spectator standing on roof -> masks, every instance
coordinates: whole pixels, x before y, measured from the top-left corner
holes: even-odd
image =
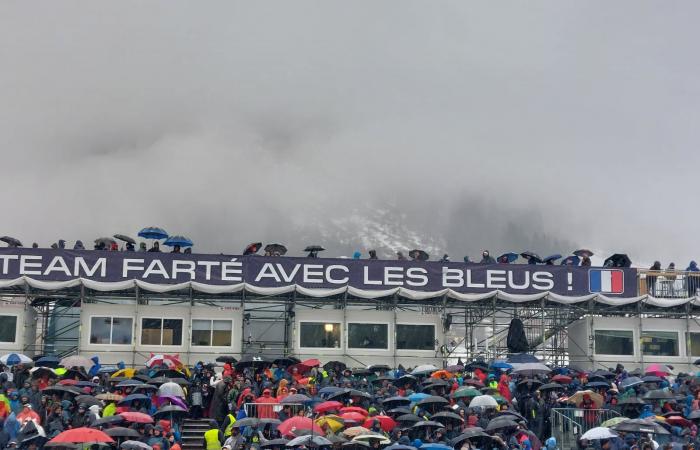
[[[139,245],[139,252],[147,252],[147,247],[145,242],[141,242]]]
[[[494,264],[496,263],[495,259],[491,256],[488,250],[484,250],[482,253],[482,258],[480,262],[480,264]]]
[[[372,260],[377,260],[378,258],[376,252],[376,250],[369,250],[369,259]]]
[[[656,296],[656,288],[657,274],[647,274],[646,278],[648,291],[651,296]],[[662,270],[661,267],[661,263],[656,260],[648,270],[657,272]]]
[[[81,240],[77,240],[74,245],[73,249],[76,250],[85,250],[84,246]]]
[[[150,252],[161,252],[160,248],[159,247],[159,243],[160,242],[156,241],[152,244],[154,245],[147,251]]]
[[[181,247],[178,245],[174,245],[173,250],[169,253],[181,253]]]
[[[694,275],[698,275],[696,274],[692,273],[687,275],[686,285],[689,298],[690,297],[695,296],[700,279],[700,278]],[[696,261],[691,261],[686,269],[687,272],[699,272],[700,270],[697,265]]]
[[[580,265],[583,267],[587,266],[591,266],[591,261],[590,257],[586,255],[587,256],[583,256],[582,260]]]

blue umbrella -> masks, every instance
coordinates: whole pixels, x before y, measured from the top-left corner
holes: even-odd
[[[519,363],[517,364],[526,363],[531,363],[540,362],[535,356],[525,353],[520,353],[516,354],[512,354],[507,358],[507,362],[512,363]]]
[[[29,364],[33,362],[31,358],[23,354],[15,353],[10,353],[0,357],[0,363],[1,363],[7,366],[11,366],[19,364]]]
[[[548,263],[548,262],[552,262],[552,263],[556,260],[562,258],[562,255],[558,254],[553,254],[543,259],[543,262]]]
[[[497,262],[501,262],[504,258],[507,258],[508,263],[511,263],[517,260],[519,256],[517,253],[512,252],[508,252],[503,254],[497,258]]]
[[[167,238],[163,245],[172,246],[189,247],[193,246],[193,242],[188,238],[184,236],[179,235],[173,236]]]
[[[453,447],[444,444],[434,443],[427,443],[420,446],[420,450],[454,450]]]
[[[168,233],[164,229],[157,227],[147,227],[138,232],[138,236],[147,239],[156,239],[156,240],[168,238]]]
[[[60,358],[52,356],[45,356],[40,358],[35,362],[35,366],[40,367],[45,367],[56,368],[59,366],[60,362]]]
[[[504,361],[495,361],[491,364],[491,368],[506,370],[513,369],[512,365]]]
[[[143,384],[143,382],[139,380],[132,379],[128,379],[120,382],[115,386],[118,387],[125,387],[138,385]]]
[[[626,389],[630,387],[638,385],[643,384],[643,380],[638,377],[637,377],[631,376],[633,377],[628,377],[621,381],[619,385],[621,389]]]
[[[569,256],[561,261],[561,265],[565,265],[578,266],[580,263],[580,259],[578,256],[572,255],[573,256]]]
[[[416,393],[412,394],[408,397],[411,402],[415,402],[414,403],[419,401],[430,396],[429,394],[423,393]]]
[[[122,404],[126,403],[130,403],[134,401],[150,401],[150,399],[148,396],[141,394],[130,394],[122,399],[119,403]]]

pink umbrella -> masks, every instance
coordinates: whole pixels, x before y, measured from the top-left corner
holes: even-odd
[[[170,403],[181,407],[184,409],[188,409],[186,404],[180,398],[173,396],[167,395],[163,395],[165,396],[158,396],[157,399],[157,404],[159,407],[163,404],[167,402],[171,402]]]
[[[652,375],[660,377],[664,377],[670,375],[672,372],[670,368],[665,365],[656,363],[648,366],[645,371],[645,374]]]

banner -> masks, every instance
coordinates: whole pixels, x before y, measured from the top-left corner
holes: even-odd
[[[532,294],[546,292],[570,296],[579,296],[596,293],[608,296],[633,297],[637,296],[637,274],[635,269],[627,268],[623,269],[559,266],[504,264],[483,265],[479,264],[377,260],[363,260],[324,258],[241,256],[225,255],[61,250],[48,249],[0,248],[0,280],[13,280],[24,276],[41,281],[65,281],[83,278],[98,282],[116,282],[128,280],[140,280],[155,284],[174,284],[190,281],[217,286],[245,283],[252,286],[273,288],[294,285],[310,288],[322,288],[331,289],[346,286],[367,290],[382,290],[400,287],[417,291],[438,291],[448,288],[461,293],[484,293],[498,290],[512,294]]]

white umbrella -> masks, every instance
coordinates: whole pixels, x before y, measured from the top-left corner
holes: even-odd
[[[541,363],[510,363],[513,367],[512,373],[516,373],[522,375],[530,376],[534,376],[551,372],[551,369],[545,365]]]
[[[322,436],[316,435],[304,435],[295,438],[290,441],[285,445],[288,447],[292,447],[305,445],[306,446],[329,446],[333,445],[331,441],[326,438]]]
[[[0,357],[0,363],[1,363],[7,366],[10,366],[18,364],[29,364],[33,362],[31,358],[23,354],[19,353],[10,353],[4,355]]]
[[[421,365],[416,367],[416,368],[410,373],[414,375],[419,374],[424,374],[431,373],[439,369],[436,366],[428,364],[425,365]]]
[[[73,367],[83,367],[86,371],[90,369],[94,364],[94,362],[88,358],[77,355],[73,355],[62,359],[59,364],[65,368],[69,369]]]
[[[167,395],[175,397],[185,398],[184,392],[182,388],[177,383],[171,382],[166,382],[159,387],[158,392],[158,396],[165,396]]]
[[[593,440],[597,440],[613,438],[619,436],[607,427],[594,427],[589,430],[582,435],[580,439]]]
[[[480,395],[474,397],[469,404],[469,407],[475,407],[494,408],[498,407],[498,403],[495,398],[489,395]]]
[[[362,442],[376,440],[378,440],[380,445],[384,445],[392,443],[391,441],[383,435],[374,433],[370,433],[366,434],[363,434],[355,437],[351,440],[357,442]]]

